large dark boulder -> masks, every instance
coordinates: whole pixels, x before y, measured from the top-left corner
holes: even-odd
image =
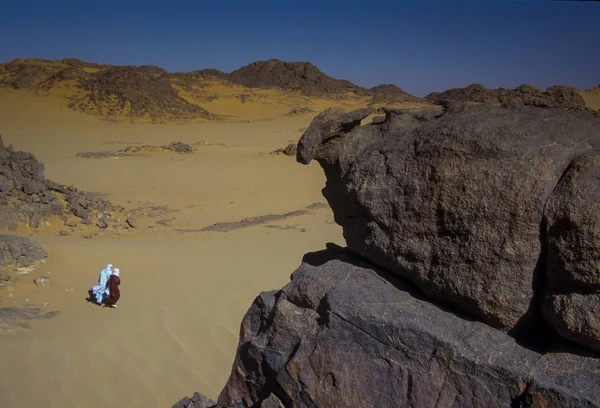
[[[389,273],[375,268],[339,248],[306,255],[303,264],[293,275],[290,283],[278,292],[265,292],[258,296],[242,321],[239,346],[230,377],[218,400],[220,406],[227,407],[415,407],[600,407],[599,377],[600,361],[592,356],[569,354],[566,349],[546,350],[545,354],[522,347],[506,334],[481,323],[460,317],[423,299],[420,293]]]
[[[548,289],[543,308],[546,317],[563,336],[600,351],[600,152],[595,151],[575,159],[563,176],[552,194],[545,208],[548,247],[547,252],[547,263]]]
[[[186,397],[181,400],[171,408],[218,408],[215,402],[209,399],[203,395],[197,392],[191,397]]]
[[[547,201],[572,159],[600,147],[600,121],[585,113],[520,106],[505,107],[485,105],[448,105],[445,113],[440,115],[432,111],[416,113],[388,109],[386,121],[359,126],[372,110],[362,110],[346,114],[330,109],[315,118],[299,142],[297,157],[302,164],[317,159],[325,171],[328,180],[323,192],[333,210],[336,222],[342,226],[347,245],[353,251],[395,274],[408,278],[420,288],[426,296],[497,328],[513,332],[539,317],[536,296],[545,273],[543,211]]]

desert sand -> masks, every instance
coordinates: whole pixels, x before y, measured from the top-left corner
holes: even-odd
[[[38,97],[27,91],[0,91],[0,130],[6,144],[34,153],[46,166],[46,178],[92,192],[98,192],[137,215],[139,228],[85,240],[83,229],[63,238],[54,234],[63,227],[56,219],[39,232],[23,229],[17,233],[31,237],[49,253],[48,260],[34,272],[23,276],[10,294],[2,293],[1,308],[35,306],[46,312],[60,312],[51,319],[25,322],[30,327],[0,335],[0,407],[165,407],[198,390],[215,399],[227,379],[237,344],[240,321],[258,292],[278,288],[285,284],[305,253],[322,249],[327,241],[342,244],[341,231],[326,204],[320,192],[325,180],[319,165],[301,166],[290,157],[268,153],[298,139],[313,116],[288,117],[271,111],[272,104],[248,105],[245,118],[234,123],[206,123],[183,125],[111,124],[92,116],[68,110],[60,96]],[[102,308],[86,302],[87,293],[106,262],[121,268],[121,299],[117,309]],[[77,152],[114,150],[137,144],[159,145],[179,141],[196,146],[196,152],[188,155],[164,154],[137,157],[90,159],[76,157]],[[203,232],[199,229],[213,224],[269,214],[280,214],[306,209],[305,214],[225,232]],[[47,273],[52,279],[51,287],[36,287],[31,280]],[[219,113],[235,115],[236,107],[219,106]]]

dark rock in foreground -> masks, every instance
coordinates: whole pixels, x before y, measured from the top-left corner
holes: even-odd
[[[593,356],[571,354],[560,348],[542,354],[520,346],[509,336],[484,324],[460,317],[423,299],[420,294],[392,275],[374,268],[342,250],[331,250],[305,255],[303,264],[292,276],[292,281],[279,292],[264,292],[255,300],[242,322],[239,346],[230,378],[218,400],[221,407],[457,407],[514,407],[525,406],[600,407],[599,375],[600,361]]]
[[[194,393],[194,394],[191,398],[187,397],[184,398],[171,408],[218,408],[215,402],[198,393]]]
[[[323,192],[334,212],[336,222],[343,227],[348,248],[378,265],[415,283],[427,296],[498,328],[512,331],[541,318],[538,308],[540,281],[546,274],[544,263],[545,229],[542,221],[544,207],[561,177],[574,158],[600,147],[600,122],[586,113],[518,106],[509,108],[486,105],[450,105],[444,114],[439,115],[431,111],[416,113],[388,109],[385,122],[363,126],[359,123],[373,111],[361,110],[345,114],[334,110],[329,110],[317,116],[299,142],[297,158],[302,164],[317,159],[328,177]]]
[[[546,260],[549,288],[543,303],[543,310],[546,317],[561,335],[600,352],[600,184],[600,153],[593,151],[574,160],[559,182],[545,208],[545,217],[548,247]]]

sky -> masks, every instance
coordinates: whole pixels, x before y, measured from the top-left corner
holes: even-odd
[[[254,61],[275,58],[288,61],[310,61],[327,74],[367,87],[383,83],[392,83],[417,96],[476,83],[492,88],[517,86],[525,82],[542,88],[559,83],[585,89],[600,85],[600,2],[521,0],[455,0],[301,1],[181,0],[147,1],[108,0],[94,1],[0,0],[0,63],[17,58],[38,58],[49,59],[76,58],[86,61],[120,65],[156,65],[175,73],[205,68],[215,68],[228,72]]]

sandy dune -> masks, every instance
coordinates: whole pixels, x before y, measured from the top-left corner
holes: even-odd
[[[63,238],[53,234],[63,226],[55,222],[40,232],[20,230],[23,235],[33,236],[49,253],[49,260],[32,274],[23,276],[12,293],[2,292],[0,308],[35,306],[45,311],[59,311],[57,318],[29,322],[29,331],[0,335],[0,407],[165,407],[198,389],[214,399],[226,380],[235,351],[240,320],[257,293],[283,286],[306,252],[322,249],[327,241],[342,243],[341,232],[327,207],[310,205],[325,202],[320,193],[325,178],[317,164],[303,168],[292,158],[267,153],[298,139],[311,116],[289,117],[238,123],[210,123],[179,126],[172,125],[110,124],[60,106],[65,104],[55,96],[38,97],[26,92],[1,91],[0,96],[0,132],[16,149],[31,151],[46,165],[46,177],[88,191],[106,193],[107,198],[138,215],[139,229],[84,240],[84,230]],[[102,266],[108,261],[122,268],[122,299],[117,310],[95,307],[84,300]],[[191,155],[164,154],[114,159],[87,159],[75,157],[77,152],[116,150],[132,144],[162,145],[173,141],[195,144],[197,151]],[[199,232],[208,225],[270,214],[283,214],[307,208],[304,214],[228,232]],[[51,275],[52,287],[36,288],[31,279],[46,273]],[[254,106],[259,112],[264,119],[269,114]]]

